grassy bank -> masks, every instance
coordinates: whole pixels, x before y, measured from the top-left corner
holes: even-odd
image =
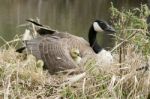
[[[12,98],[23,99],[21,98],[30,99],[47,99],[45,98],[51,99],[63,97],[69,99],[93,99],[97,98],[104,99],[146,99],[150,91],[150,58],[149,53],[150,55],[150,44],[147,27],[146,18],[149,14],[148,9],[146,5],[142,5],[140,9],[136,9],[119,11],[112,6],[111,10],[112,14],[111,20],[115,27],[117,32],[114,36],[116,41],[114,49],[112,49],[113,54],[115,59],[115,63],[110,66],[109,70],[101,69],[100,72],[96,73],[85,71],[87,73],[76,73],[72,75],[65,73],[61,73],[61,72],[56,75],[51,75],[45,70],[43,71],[41,62],[31,55],[28,55],[26,60],[24,60],[24,57],[18,53],[16,53],[14,47],[15,43],[8,43],[9,49],[0,51],[0,98],[6,98],[4,99]]]

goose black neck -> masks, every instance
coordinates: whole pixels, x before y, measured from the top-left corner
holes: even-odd
[[[90,46],[91,46],[95,53],[99,53],[102,49],[102,47],[98,44],[96,39],[97,33],[94,29],[92,25],[89,31],[89,40]]]

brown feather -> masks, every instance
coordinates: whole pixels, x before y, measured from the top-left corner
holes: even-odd
[[[93,50],[90,46],[88,42],[82,38],[80,37],[78,37],[68,33],[62,33],[56,32],[52,34],[48,34],[40,36],[31,40],[27,42],[27,47],[28,51],[29,51],[36,57],[43,60],[46,67],[49,71],[51,73],[55,73],[55,72],[67,69],[71,69],[77,67],[77,63],[75,63],[75,62],[70,55],[70,52],[72,48],[76,48],[79,49],[80,53],[83,59],[86,55],[93,53],[91,54],[95,54]]]

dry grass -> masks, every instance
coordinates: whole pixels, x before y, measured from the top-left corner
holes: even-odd
[[[56,75],[49,75],[48,71],[44,71],[43,72],[42,67],[32,55],[28,55],[27,59],[26,60],[22,60],[21,55],[15,52],[13,48],[9,48],[8,50],[1,51],[0,54],[0,90],[0,96],[6,99],[11,98],[28,98],[33,99],[38,98],[43,99],[48,98],[52,98],[50,99],[57,98],[55,99],[62,97],[69,99],[73,99],[80,98],[84,99],[91,98],[96,98],[125,99],[146,99],[150,90],[150,71],[145,69],[137,70],[138,67],[138,69],[145,66],[150,64],[150,58],[148,58],[148,62],[145,58],[142,54],[143,53],[136,53],[132,46],[128,46],[127,49],[128,49],[125,61],[122,64],[122,68],[120,68],[120,66],[118,62],[117,61],[117,57],[118,55],[116,53],[116,61],[114,65],[111,65],[109,70],[105,70],[101,69],[101,71],[97,74],[89,72],[82,73],[71,75],[69,75],[65,73],[59,73]]]

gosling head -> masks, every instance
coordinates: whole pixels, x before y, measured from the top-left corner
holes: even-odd
[[[80,54],[79,49],[75,48],[72,48],[70,52],[70,54],[73,60],[78,64],[80,63],[81,59],[81,58]]]
[[[104,32],[102,31],[110,32],[114,33],[115,31],[116,30],[107,23],[107,22],[99,20],[97,20],[93,22],[93,27],[96,32]]]

